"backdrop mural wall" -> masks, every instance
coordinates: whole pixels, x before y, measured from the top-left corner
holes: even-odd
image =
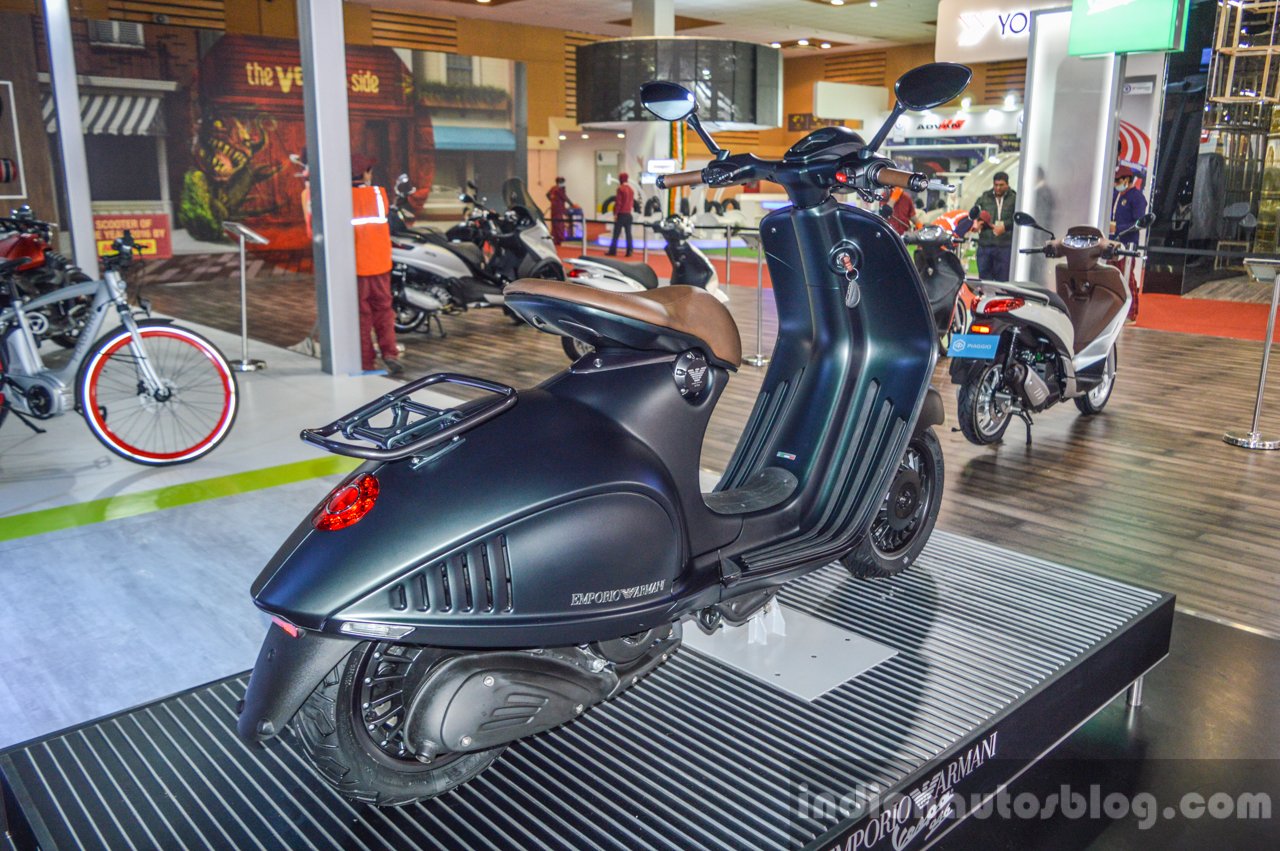
[[[128,226],[151,257],[222,250],[229,242],[220,229],[224,220],[242,221],[271,239],[270,252],[309,254],[301,198],[303,185],[297,160],[305,155],[302,72],[297,41],[170,26],[78,19],[73,22],[78,72],[81,76],[81,117],[90,164],[91,191],[99,244],[105,247]],[[457,193],[469,178],[494,189],[515,172],[514,99],[515,64],[511,61],[370,46],[347,46],[346,59],[352,149],[376,158],[375,180],[389,188],[403,171],[419,189],[413,199],[432,217],[447,218],[457,210]],[[41,90],[24,96],[38,98],[55,162],[58,126],[51,95],[40,18],[31,18]]]

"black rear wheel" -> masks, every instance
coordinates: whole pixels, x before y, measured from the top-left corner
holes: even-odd
[[[888,493],[878,512],[866,537],[857,549],[839,560],[853,575],[862,578],[889,577],[901,572],[916,560],[934,529],[941,502],[944,480],[944,462],[940,443],[931,427],[912,437],[901,460]]]
[[[425,763],[411,753],[404,737],[408,706],[431,670],[454,653],[432,648],[370,642],[357,646],[314,690],[295,717],[294,725],[306,758],[326,781],[346,797],[379,806],[398,806],[432,798],[465,783],[485,769],[505,750],[505,746],[477,752],[443,754]]]

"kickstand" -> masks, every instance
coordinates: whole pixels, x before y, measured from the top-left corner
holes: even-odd
[[[1031,428],[1033,424],[1032,418],[1029,412],[1025,411],[1018,411],[1017,416],[1024,422],[1026,430],[1026,445],[1030,446],[1032,442]]]
[[[6,404],[0,411],[0,425],[2,425],[5,419],[10,412],[15,416],[29,428],[37,434],[42,434],[47,433],[45,429],[39,427],[20,412],[11,408]]]
[[[439,338],[444,339],[447,335],[443,327],[440,317],[438,313],[432,313],[428,319],[428,329],[430,329],[430,322],[434,320]]]

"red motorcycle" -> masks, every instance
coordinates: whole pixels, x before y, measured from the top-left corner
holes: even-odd
[[[52,235],[55,225],[36,219],[30,207],[24,205],[11,212],[10,218],[0,218],[0,261],[22,261],[13,274],[23,298],[28,300],[68,285],[92,280],[53,247]],[[91,305],[85,298],[47,305],[43,310],[28,312],[27,317],[32,332],[38,342],[50,339],[64,348],[73,348]]]

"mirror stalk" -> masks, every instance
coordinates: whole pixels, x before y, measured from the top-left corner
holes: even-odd
[[[692,113],[687,116],[686,120],[688,124],[700,138],[711,153],[715,156],[717,160],[722,160],[729,156],[729,151],[720,148],[702,124],[696,113]]]
[[[860,154],[863,158],[869,158],[874,155],[882,143],[886,140],[897,121],[906,111],[904,106],[899,102],[895,102],[894,108],[889,116],[873,138],[863,149]]]

